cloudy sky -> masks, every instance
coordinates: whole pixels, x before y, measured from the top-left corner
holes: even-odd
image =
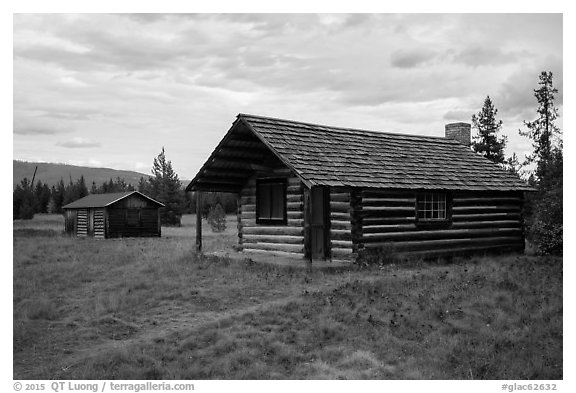
[[[480,109],[487,94],[491,96],[504,123],[503,132],[509,136],[508,154],[529,152],[530,142],[517,134],[523,120],[534,120],[537,105],[533,93],[540,71],[551,70],[559,93],[556,101],[562,115],[562,14],[332,14],[209,14],[193,15],[15,14],[13,23],[14,89],[13,159],[56,162],[149,172],[153,159],[164,146],[180,178],[192,178],[240,112],[331,125],[394,132],[442,136],[446,122],[467,121]]]

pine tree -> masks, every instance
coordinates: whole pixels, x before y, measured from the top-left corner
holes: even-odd
[[[520,178],[521,177],[521,173],[522,165],[519,160],[515,152],[513,155],[505,160],[505,161],[504,165],[507,171],[519,177]]]
[[[97,191],[99,191],[95,181],[93,181],[91,186],[90,193],[91,194],[95,194],[99,192]]]
[[[553,85],[553,73],[544,71],[539,75],[539,82],[540,88],[534,90],[534,94],[539,104],[537,111],[538,117],[535,121],[524,121],[524,125],[529,129],[526,131],[519,130],[520,135],[525,136],[532,140],[532,144],[534,149],[533,153],[527,157],[527,164],[536,162],[536,177],[540,179],[546,176],[547,167],[550,161],[553,157],[554,145],[554,138],[560,136],[560,130],[554,123],[558,116],[558,110],[554,105],[555,94],[559,92]],[[562,143],[560,139],[557,148],[562,149]]]
[[[473,149],[488,159],[496,163],[501,164],[505,163],[504,151],[507,141],[506,136],[497,136],[502,126],[502,120],[496,120],[496,116],[498,111],[494,106],[489,96],[485,98],[483,108],[476,114],[472,116],[473,127],[479,132],[474,136],[472,144]]]
[[[560,130],[554,123],[558,116],[558,110],[554,105],[554,96],[558,91],[553,85],[553,76],[551,72],[542,72],[539,77],[540,88],[533,90],[538,103],[538,118],[533,121],[524,123],[528,130],[524,132],[520,130],[520,134],[531,139],[534,150],[532,154],[526,157],[526,164],[535,163],[536,167],[535,176],[531,175],[537,188],[538,192],[529,198],[527,205],[529,213],[526,219],[527,237],[533,244],[539,254],[556,254],[561,255],[563,250],[563,147]]]
[[[173,169],[171,162],[166,159],[164,147],[163,146],[161,153],[154,159],[152,171],[153,176],[150,180],[150,192],[152,197],[165,205],[160,211],[161,220],[162,224],[173,225],[180,225],[183,207],[183,191],[178,176]]]
[[[88,195],[88,190],[86,186],[84,177],[85,176],[81,175],[80,179],[78,179],[75,185],[75,195],[77,199],[83,198],[84,197]]]
[[[70,179],[69,184],[65,187],[64,191],[63,206],[68,204],[78,199],[76,193],[76,188],[74,183],[73,182],[71,176]]]
[[[18,184],[13,192],[13,219],[32,219],[34,215],[34,204],[35,199],[33,190],[31,184],[27,178],[24,178],[19,185]]]
[[[47,206],[51,196],[50,189],[47,184],[44,184],[39,180],[34,187],[34,209],[36,213],[47,213]]]
[[[57,213],[56,205],[55,201],[53,197],[51,197],[47,206],[47,212],[51,214],[53,214]],[[53,188],[54,190],[54,187]]]
[[[64,204],[64,199],[66,191],[66,188],[63,179],[61,178],[59,182],[58,182],[54,191],[52,194],[52,196],[54,200],[55,208],[55,212],[57,213],[61,213],[63,212],[62,207]]]
[[[138,191],[146,195],[150,194],[150,183],[148,179],[143,177],[140,177],[139,182],[137,188]]]

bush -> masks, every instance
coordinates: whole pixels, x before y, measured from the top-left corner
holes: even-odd
[[[538,254],[545,255],[562,255],[563,243],[563,228],[562,205],[563,201],[561,185],[551,190],[544,192],[536,203],[531,223],[528,229],[528,239],[532,242],[536,249]]]
[[[165,208],[160,208],[161,222],[162,225],[169,226],[175,226],[180,227],[181,225],[181,215],[176,213],[174,210],[168,210]]]
[[[528,212],[526,225],[527,229],[527,238],[534,246],[538,254],[545,255],[562,255],[563,241],[563,155],[561,150],[556,150],[553,154],[549,161],[542,165],[542,177],[538,184],[539,191],[532,196],[527,200]]]
[[[399,259],[393,244],[387,244],[387,245],[375,248],[369,248],[361,250],[357,259],[356,263],[361,266],[367,267],[373,265],[384,266],[382,265],[396,263]]]
[[[215,204],[217,205],[211,207],[208,215],[207,220],[210,225],[213,232],[221,232],[225,231],[226,227],[226,218],[224,210],[220,204]]]

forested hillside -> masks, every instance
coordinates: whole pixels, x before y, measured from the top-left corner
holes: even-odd
[[[109,168],[97,168],[69,165],[65,164],[30,162],[13,160],[13,187],[20,183],[23,178],[27,178],[31,180],[36,166],[38,166],[35,181],[40,181],[45,184],[52,185],[56,185],[62,178],[67,184],[71,179],[76,182],[83,174],[86,184],[89,186],[94,182],[99,185],[103,182],[118,178],[124,179],[126,183],[136,187],[139,181],[142,176],[146,177],[151,175],[131,171],[121,170],[117,170]]]

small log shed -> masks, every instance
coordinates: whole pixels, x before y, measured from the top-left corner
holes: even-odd
[[[332,127],[244,114],[239,114],[229,130],[207,161],[187,187],[187,191],[196,191],[197,209],[201,208],[202,191],[232,192],[238,195],[238,240],[240,248],[247,252],[282,255],[313,260],[354,260],[363,249],[392,246],[395,252],[428,257],[480,252],[523,251],[525,246],[521,213],[525,192],[534,190],[520,179],[470,149],[471,124],[463,123],[446,124],[445,137],[421,136]],[[197,249],[201,249],[201,216],[197,214]]]
[[[99,194],[91,194],[64,206],[65,226],[66,233],[80,237],[112,238],[125,237],[161,237],[161,228],[159,210],[163,204],[137,191],[128,192]]]

